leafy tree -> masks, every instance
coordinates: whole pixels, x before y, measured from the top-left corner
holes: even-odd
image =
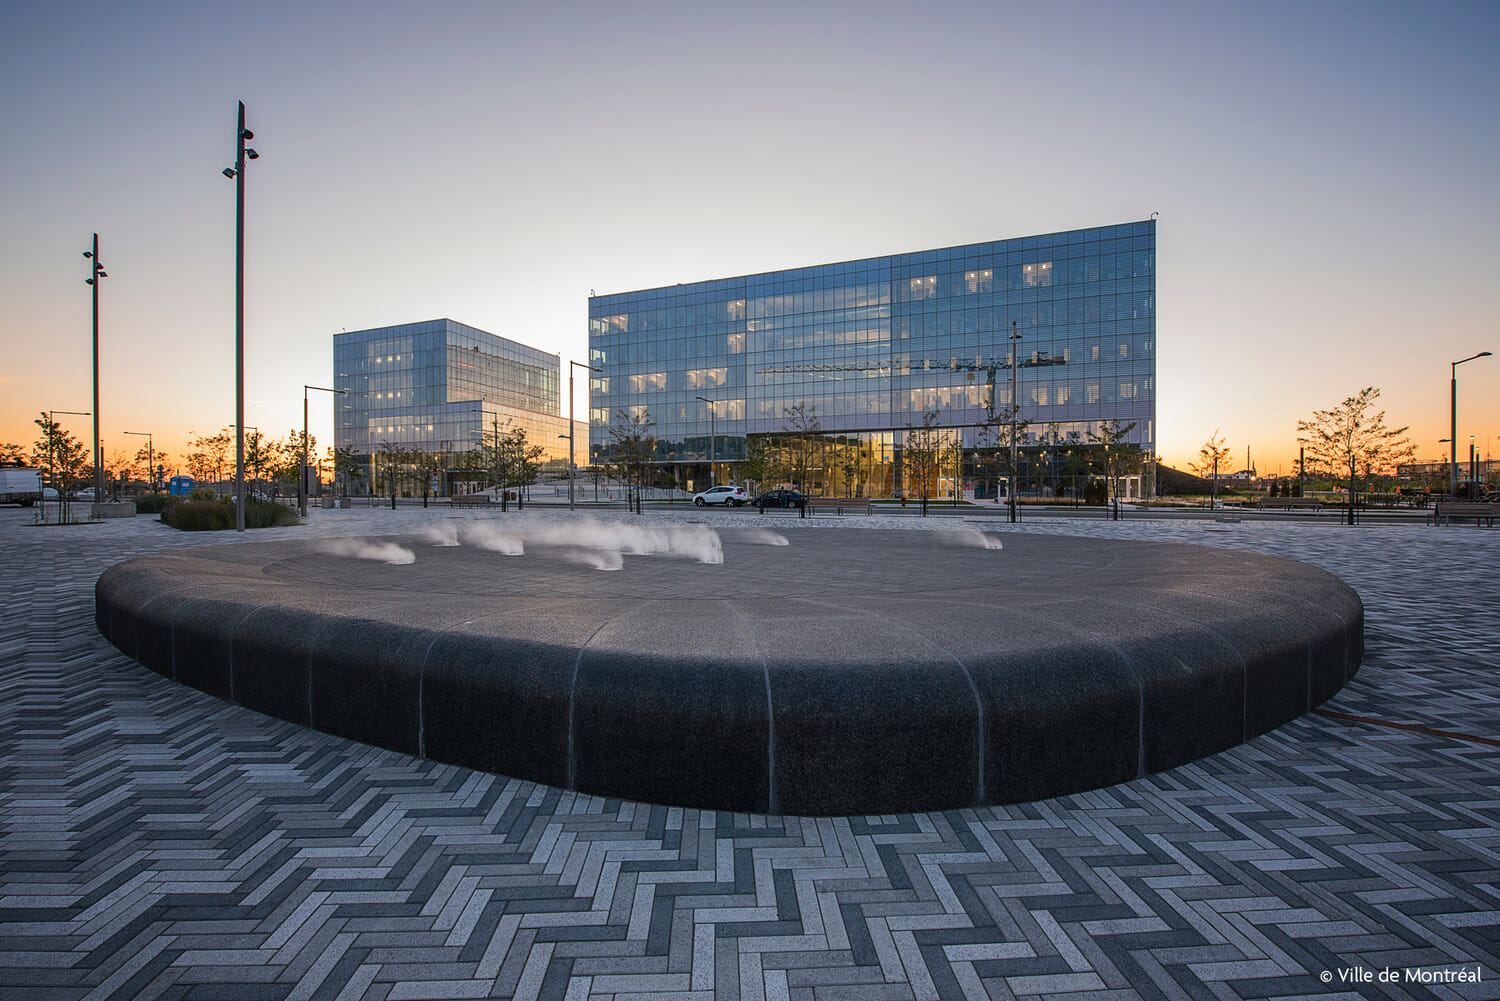
[[[49,416],[45,411],[34,422],[42,431],[33,448],[33,460],[36,465],[49,471],[50,484],[58,493],[60,522],[67,523],[70,519],[69,494],[86,472],[92,469],[91,458],[83,443]]]
[[[1190,467],[1199,476],[1210,481],[1210,508],[1215,507],[1220,475],[1230,471],[1231,450],[1217,428],[1200,450],[1198,461],[1190,463]]]
[[[28,460],[28,456],[22,446],[12,443],[0,443],[0,466],[25,466]]]
[[[645,484],[648,467],[655,458],[657,440],[651,430],[654,426],[648,411],[628,412],[622,409],[617,412],[617,422],[609,427],[611,459],[621,470],[627,483],[627,490],[634,489],[633,510],[641,515],[641,491]],[[633,506],[628,492],[627,497],[628,506]]]
[[[921,513],[925,518],[932,487],[937,475],[943,444],[941,433],[938,427],[939,411],[936,409],[923,413],[922,427],[907,429],[904,454],[908,494],[914,485],[921,502]]]
[[[848,496],[855,497],[861,496],[860,476],[863,471],[863,464],[860,444],[856,440],[844,443],[839,453],[838,466],[844,482],[844,491]]]
[[[235,442],[235,437],[228,428],[224,428],[212,435],[199,435],[189,444],[201,458],[198,463],[198,470],[194,472],[195,478],[214,481],[216,488],[224,481],[224,468],[228,459],[230,447]]]
[[[988,474],[992,488],[990,494],[998,499],[998,483],[1001,477],[1012,478],[1018,474],[1020,447],[1032,422],[1021,416],[1021,406],[1014,404],[1000,409],[988,408],[986,418],[979,431],[980,450],[977,459],[982,474]],[[1017,457],[1012,464],[1012,453]]]
[[[1136,426],[1136,421],[1123,424],[1117,420],[1101,422],[1098,432],[1089,434],[1090,440],[1103,446],[1106,483],[1108,491],[1106,498],[1108,504],[1109,495],[1119,498],[1119,479],[1138,470],[1143,460],[1143,451],[1139,445],[1128,441],[1128,436]]]
[[[597,461],[584,468],[584,475],[592,482],[594,493],[594,499],[597,503],[599,497],[599,488],[601,483],[608,475],[608,465]]]
[[[348,447],[335,447],[332,451],[331,458],[334,478],[343,495],[349,495],[349,480],[363,479],[363,455]]]
[[[1085,477],[1085,484],[1093,471],[1093,449],[1082,441],[1079,431],[1070,431],[1062,444],[1063,465],[1061,473],[1071,479],[1074,506],[1077,507],[1084,494],[1080,491],[1079,476]]]
[[[797,489],[809,493],[809,484],[819,437],[822,431],[821,422],[817,415],[816,406],[800,403],[783,408],[783,429],[787,434],[787,445],[791,477]]]
[[[1348,485],[1348,524],[1354,524],[1354,501],[1362,475],[1367,481],[1372,474],[1383,473],[1412,458],[1416,449],[1407,436],[1408,427],[1388,428],[1385,423],[1385,411],[1373,411],[1380,394],[1376,387],[1367,387],[1331,409],[1314,411],[1312,419],[1298,421],[1298,443],[1305,448],[1308,465],[1318,474],[1343,479]]]
[[[764,492],[760,489],[774,478],[776,466],[775,450],[769,438],[761,435],[746,438],[745,458],[738,464],[738,474],[756,487],[756,493]]]
[[[408,465],[412,460],[413,453],[397,444],[383,439],[377,452],[376,485],[378,490],[380,476],[383,471],[385,487],[389,492],[392,508],[395,509],[400,486],[407,479]]]

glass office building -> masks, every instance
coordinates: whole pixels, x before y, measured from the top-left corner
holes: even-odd
[[[590,446],[595,456],[610,444],[610,427],[634,416],[652,420],[659,462],[684,467],[681,478],[705,485],[711,451],[719,481],[730,479],[755,437],[782,433],[815,416],[823,437],[847,443],[866,468],[826,489],[886,496],[902,493],[901,452],[909,434],[931,413],[954,445],[983,446],[989,416],[1012,406],[1012,385],[1031,443],[1085,441],[1107,420],[1134,425],[1127,439],[1152,454],[1155,440],[1155,221],[1116,225],[591,297],[589,304],[591,364],[600,369],[590,384]]]
[[[451,456],[479,448],[485,436],[517,426],[526,430],[528,443],[544,448],[543,469],[567,470],[569,421],[559,408],[560,360],[557,356],[448,319],[430,321],[334,334],[334,388],[345,392],[335,398],[335,445],[366,456],[379,452],[384,442],[406,449]],[[585,424],[579,421],[577,434],[580,456],[583,451]]]

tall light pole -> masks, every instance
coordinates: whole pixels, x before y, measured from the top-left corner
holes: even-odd
[[[1018,373],[1020,365],[1019,353],[1021,337],[1017,329],[1017,321],[1013,321],[1013,330],[1009,338],[1011,345],[1011,365],[1012,381],[1010,435],[1010,465],[1008,481],[1009,520],[1013,524],[1018,520],[1018,511],[1015,494],[1015,484],[1018,459],[1017,424],[1019,409],[1018,382]]]
[[[583,368],[590,372],[598,372],[602,370],[570,359],[569,364],[569,430],[566,436],[569,441],[569,508],[572,512],[575,508],[575,446],[574,441],[576,434],[574,422],[574,367]]]
[[[710,461],[711,487],[716,485],[716,433],[715,429],[716,407],[716,401],[697,395],[696,399],[709,404],[710,418]]]
[[[236,370],[236,531],[245,531],[244,480],[244,433],[243,426],[244,406],[244,235],[245,167],[247,159],[258,159],[258,152],[245,146],[246,141],[253,139],[253,133],[245,127],[245,105],[241,100],[238,104],[238,115],[236,131],[236,157],[234,165],[222,171],[225,176],[236,181],[236,335],[235,346]]]
[[[151,485],[152,493],[156,494],[156,482],[154,456],[154,444],[151,433],[123,431],[122,433],[127,435],[144,436],[148,437],[148,480]]]
[[[302,518],[307,516],[307,469],[309,461],[308,452],[308,390],[314,390],[328,392],[340,395],[347,395],[347,391],[323,387],[312,386],[304,384],[304,418],[302,442],[302,453],[301,468],[299,476],[299,511]],[[424,505],[426,495],[424,487]]]
[[[1456,495],[1457,489],[1457,457],[1456,448],[1457,436],[1456,413],[1456,371],[1457,365],[1483,357],[1491,356],[1492,352],[1488,351],[1482,351],[1472,356],[1451,363],[1450,401],[1451,405],[1450,450],[1450,495]]]
[[[101,503],[103,495],[103,463],[99,411],[99,291],[100,279],[108,277],[99,260],[99,240],[97,232],[93,235],[92,250],[82,252],[83,256],[91,261],[91,277],[85,280],[92,288],[92,347],[93,369],[93,446],[91,450],[94,458],[94,504]]]

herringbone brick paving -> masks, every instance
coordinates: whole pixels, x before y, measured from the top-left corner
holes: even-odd
[[[1315,715],[1199,763],[1109,789],[1027,805],[888,817],[768,818],[653,806],[585,796],[373,749],[255,714],[164,680],[117,653],[92,627],[92,582],[107,565],[142,552],[231,541],[222,535],[180,535],[148,519],[66,528],[32,528],[29,512],[0,510],[5,568],[0,616],[0,998],[17,999],[679,998],[683,999],[1500,997],[1500,746]],[[1326,709],[1500,740],[1500,530],[1044,520],[1006,529],[1190,542],[1294,556],[1339,573],[1367,603],[1367,656],[1360,674]],[[251,539],[410,532],[448,511],[316,511],[309,526],[249,533]],[[1414,970],[1479,970],[1480,983],[1408,983]],[[1401,982],[1345,982],[1351,970],[1377,978],[1391,968]],[[744,511],[680,516],[733,525]],[[817,527],[780,519],[789,536]]]

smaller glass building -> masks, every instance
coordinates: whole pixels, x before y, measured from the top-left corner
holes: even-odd
[[[486,437],[516,426],[525,430],[528,443],[544,448],[543,469],[566,472],[569,426],[559,407],[560,357],[446,318],[414,323],[334,334],[334,388],[345,392],[336,398],[335,446],[367,457],[381,451],[383,444],[442,457],[449,466],[453,457],[479,449]],[[586,451],[587,429],[583,421],[576,423],[579,456]]]

